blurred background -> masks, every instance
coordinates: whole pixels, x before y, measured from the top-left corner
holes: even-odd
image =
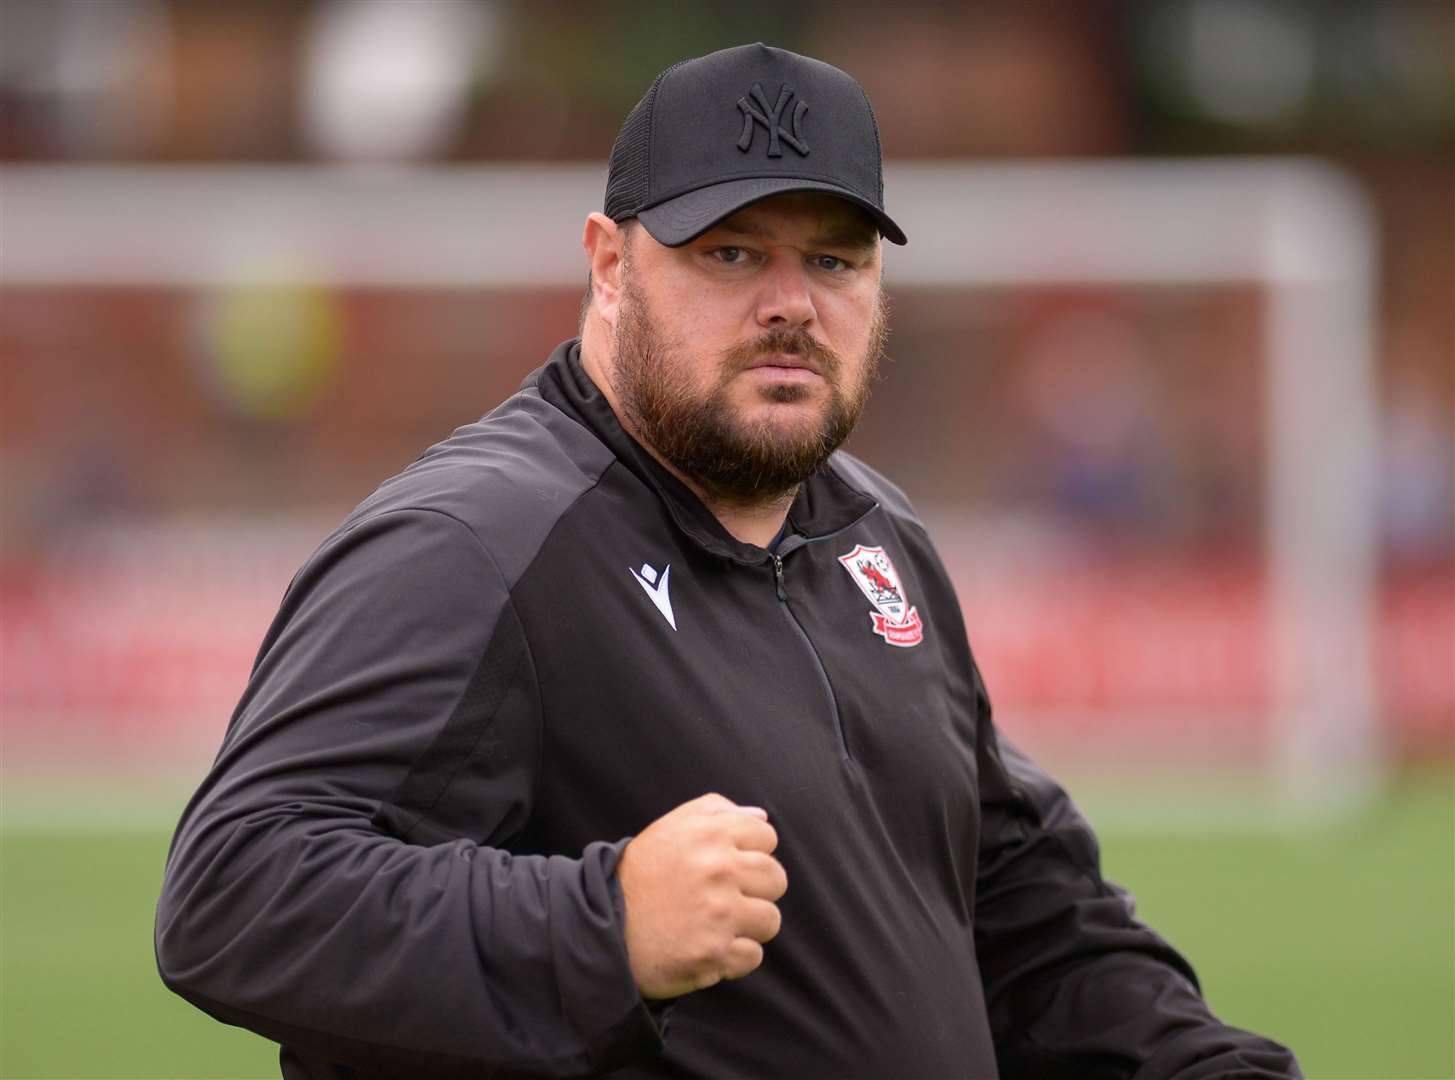
[[[1107,872],[1137,893],[1143,915],[1191,955],[1217,1012],[1293,1045],[1311,1078],[1455,1078],[1455,3],[1411,0],[1193,0],[946,4],[499,2],[464,0],[0,0],[0,1060],[0,1076],[276,1076],[271,1044],[212,1022],[166,994],[152,968],[149,924],[171,827],[215,749],[290,574],[350,507],[439,438],[494,406],[573,329],[586,271],[577,243],[620,121],[661,69],[682,58],[757,39],[813,55],[854,73],[874,101],[888,164],[886,197],[912,244],[886,254],[893,361],[850,448],[901,483],[926,518],[956,581],[1001,727],[1062,775],[1101,828]]]

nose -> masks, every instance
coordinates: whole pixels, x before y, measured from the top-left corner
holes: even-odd
[[[761,283],[757,312],[758,323],[765,328],[794,329],[809,325],[816,316],[807,270],[798,251],[778,251],[772,255],[759,279]]]

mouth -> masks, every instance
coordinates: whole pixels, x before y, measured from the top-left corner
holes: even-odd
[[[756,357],[748,366],[749,371],[758,371],[769,376],[784,376],[795,379],[823,375],[820,365],[808,356],[774,353]]]

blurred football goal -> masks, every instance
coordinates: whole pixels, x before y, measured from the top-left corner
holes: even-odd
[[[1159,825],[1280,826],[1324,819],[1360,805],[1380,782],[1385,757],[1380,701],[1375,312],[1378,261],[1368,207],[1357,188],[1333,167],[1299,159],[1055,164],[904,163],[887,169],[886,195],[912,242],[885,251],[886,280],[896,309],[890,376],[855,447],[914,495],[956,579],[1001,726],[1063,774],[1093,778],[1091,800],[1128,819]],[[579,229],[604,188],[601,166],[502,165],[422,168],[20,166],[0,170],[4,285],[13,298],[131,290],[216,297],[203,321],[227,337],[205,374],[273,419],[347,371],[348,305],[329,305],[329,292],[352,294],[356,310],[395,294],[579,294],[586,278]],[[295,504],[247,520],[193,513],[118,522],[10,564],[4,697],[12,748],[30,716],[45,743],[71,723],[98,737],[145,743],[149,729],[214,746],[292,565],[329,526]],[[1154,528],[1087,539],[1055,516],[1007,510],[992,481],[1024,464],[1006,449],[1026,428],[1007,419],[1007,381],[1023,409],[1063,437],[1052,496],[1112,506],[1137,484],[1175,488],[1159,505],[1176,505],[1192,470],[1165,467],[1210,445],[1257,459],[1257,475],[1200,494],[1204,522],[1227,518],[1217,499],[1238,501],[1244,530]],[[1032,298],[1068,292],[1127,295],[1175,325],[1180,297],[1235,291],[1251,333],[1246,347],[1203,358],[1200,379],[1156,389],[1189,348],[1217,352],[1195,328],[1157,336],[1098,308],[1021,335],[1032,344],[982,372],[978,331]],[[1219,363],[1257,376],[1233,404],[1211,408]],[[1176,428],[1197,423],[1212,430],[1211,442],[1180,444]],[[1088,467],[1116,439],[1116,470]],[[257,289],[282,307],[228,300]],[[431,374],[399,368],[398,382],[429,383]],[[197,308],[170,317],[196,331]],[[1140,439],[1151,416],[1162,425],[1159,438]],[[149,357],[125,354],[144,379]]]

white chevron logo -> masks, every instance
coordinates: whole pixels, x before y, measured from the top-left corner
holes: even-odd
[[[648,564],[643,563],[640,571],[628,567],[630,572],[674,630],[676,630],[675,619],[669,595],[670,563],[659,573]]]

